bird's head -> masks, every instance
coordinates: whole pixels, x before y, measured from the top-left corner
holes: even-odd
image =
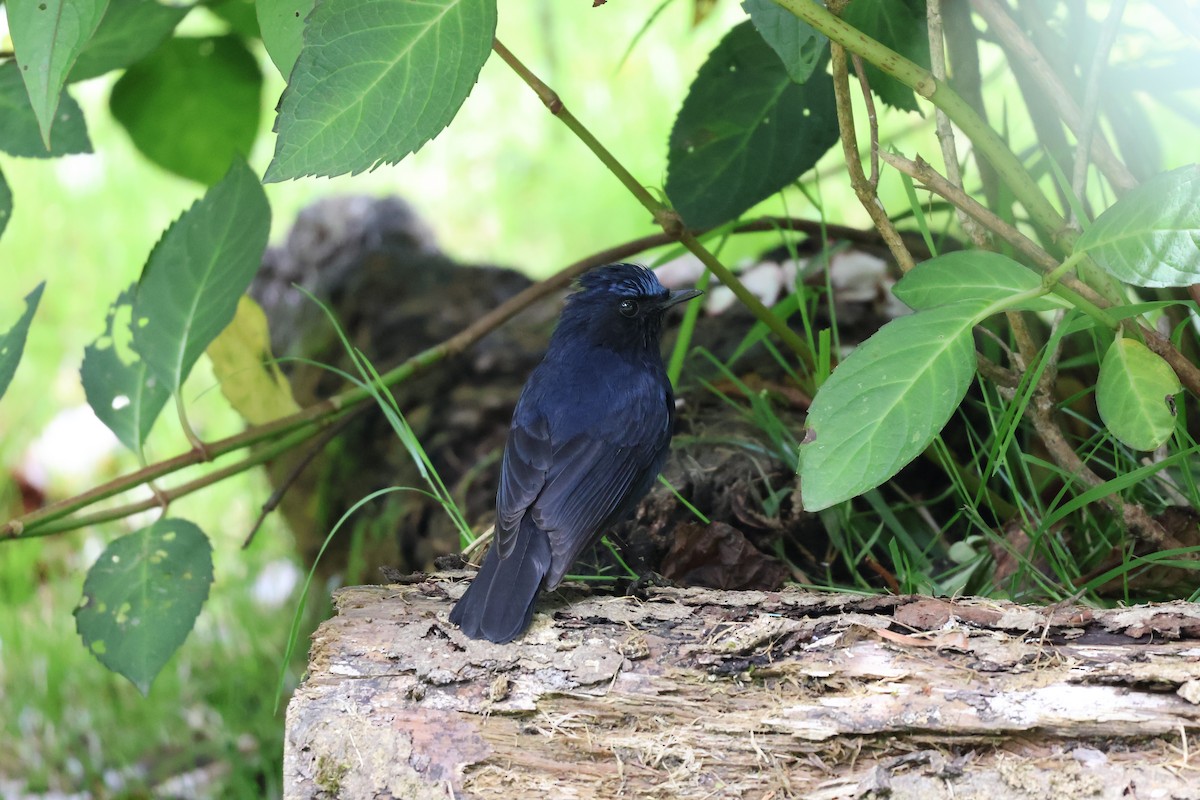
[[[628,263],[619,263],[591,269],[578,280],[578,291],[569,297],[559,327],[574,335],[584,335],[592,342],[618,351],[647,348],[657,351],[664,314],[670,307],[701,295],[702,291],[691,289],[669,292],[659,281],[652,271],[642,266]]]

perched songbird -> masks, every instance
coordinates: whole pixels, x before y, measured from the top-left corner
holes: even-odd
[[[569,296],[544,358],[530,376],[516,406],[504,454],[498,491],[495,537],[477,576],[449,615],[467,636],[503,643],[514,639],[528,627],[539,592],[556,589],[581,552],[597,541],[606,529],[623,518],[650,488],[667,458],[674,420],[674,398],[659,349],[664,312],[672,306],[701,295],[697,290],[666,291],[652,272],[642,266],[623,263],[593,269],[579,279],[579,291]]]

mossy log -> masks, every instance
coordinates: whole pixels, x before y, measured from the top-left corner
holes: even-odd
[[[1200,755],[1193,754],[1200,725],[1200,605],[1181,603],[1098,610],[1074,606],[1032,607],[981,599],[842,595],[787,589],[771,593],[653,588],[640,598],[603,596],[570,587],[544,599],[529,632],[518,641],[503,646],[466,639],[446,618],[463,585],[458,574],[412,579],[411,583],[341,589],[336,595],[337,614],[314,633],[308,674],[287,707],[285,798],[788,798],[1105,798],[1200,798]]]

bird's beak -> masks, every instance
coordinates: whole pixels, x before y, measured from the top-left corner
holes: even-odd
[[[703,295],[703,291],[695,289],[685,289],[673,292],[664,300],[659,305],[659,309],[664,311],[671,307]]]

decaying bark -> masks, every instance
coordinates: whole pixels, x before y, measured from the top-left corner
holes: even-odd
[[[861,798],[1200,798],[1200,761],[1191,753],[1200,724],[1200,605],[1179,603],[1102,611],[1078,607],[1035,608],[988,600],[836,595],[788,589],[772,593],[655,588],[642,599],[593,595],[571,588],[544,600],[526,637],[504,646],[465,639],[446,617],[464,584],[440,576],[403,585],[343,588],[336,596],[338,613],[314,634],[309,675],[288,706],[285,754],[286,798]]]

